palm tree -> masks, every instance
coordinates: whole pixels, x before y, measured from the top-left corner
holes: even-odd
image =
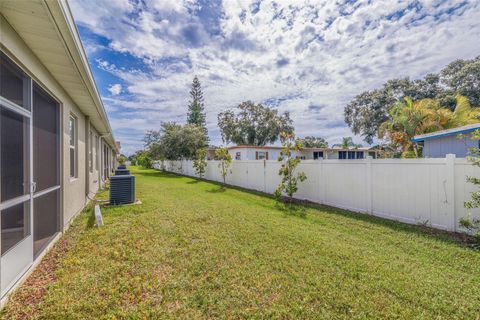
[[[343,149],[348,149],[352,148],[356,149],[362,147],[362,145],[361,144],[357,144],[353,142],[353,138],[351,137],[343,137],[342,140],[343,141],[339,144],[334,144],[333,147],[339,147]]]
[[[452,128],[469,124],[478,123],[480,115],[480,109],[475,109],[471,107],[466,97],[461,96],[457,96],[457,105],[453,112],[445,108],[442,108],[438,100],[428,99],[419,100],[414,102],[411,98],[405,97],[403,102],[398,103],[389,111],[389,119],[379,127],[379,138],[386,138],[395,144],[400,145],[404,153],[414,150],[413,151],[418,158],[418,148],[417,144],[412,142],[412,138],[416,135],[428,133],[444,129]]]
[[[441,129],[443,129],[436,111],[439,107],[438,101],[430,99],[425,99],[414,102],[411,98],[406,97],[403,102],[397,103],[389,112],[389,119],[380,126],[379,133],[380,138],[387,138],[392,142],[402,147],[403,152],[414,151],[416,158],[419,154],[417,144],[410,140],[416,135],[435,131]]]
[[[472,108],[469,102],[467,97],[458,95],[456,97],[456,105],[451,117],[445,127],[448,128],[453,128],[470,124],[478,123],[480,120],[480,108]]]

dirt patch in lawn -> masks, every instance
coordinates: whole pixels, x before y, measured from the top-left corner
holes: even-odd
[[[59,267],[59,261],[63,255],[67,252],[70,246],[70,237],[62,236],[53,247],[43,258],[41,262],[27,279],[10,297],[7,305],[1,312],[0,317],[4,319],[31,319],[37,311],[47,292],[49,285],[56,280],[56,271]]]

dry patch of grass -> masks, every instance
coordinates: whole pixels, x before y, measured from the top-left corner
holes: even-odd
[[[70,242],[76,235],[77,228],[72,228],[70,232],[57,241],[52,249],[45,255],[40,263],[26,280],[21,287],[10,296],[8,303],[8,308],[2,310],[1,317],[7,319],[16,319],[21,320],[34,318],[38,310],[40,305],[48,291],[49,286],[57,279],[56,270],[60,267],[61,261],[69,247]]]

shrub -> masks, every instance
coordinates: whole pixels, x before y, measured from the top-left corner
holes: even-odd
[[[300,152],[302,146],[300,140],[295,140],[293,134],[289,135],[282,133],[282,149],[278,161],[282,163],[279,174],[282,178],[281,183],[277,187],[274,194],[278,201],[280,201],[284,192],[288,197],[288,201],[291,203],[293,199],[293,195],[298,191],[298,182],[304,182],[307,178],[304,172],[295,173],[295,171],[298,165],[301,161],[299,158],[292,156],[292,151]]]
[[[207,149],[203,148],[198,150],[197,150],[195,159],[193,162],[193,166],[197,175],[201,178],[202,178],[206,171],[207,163],[206,161]]]
[[[139,154],[136,159],[136,163],[141,166],[145,168],[152,168],[152,161],[151,159],[146,152]]]
[[[220,173],[223,179],[223,183],[225,186],[226,182],[226,174],[227,176],[229,166],[231,165],[232,159],[231,155],[229,153],[227,148],[219,148],[215,150],[215,158],[220,161],[219,165],[218,166],[220,170]]]
[[[480,218],[472,218],[469,213],[469,216],[461,218],[459,222],[461,226],[473,233],[474,233],[478,244],[480,245]],[[465,202],[464,207],[468,209],[479,208],[480,206],[480,189],[471,193],[471,199]],[[471,156],[467,157],[470,162],[475,166],[480,167],[480,150],[477,146],[469,150]],[[468,176],[467,181],[477,186],[480,186],[480,178]],[[476,130],[472,135],[472,139],[476,140],[480,139],[480,130]]]

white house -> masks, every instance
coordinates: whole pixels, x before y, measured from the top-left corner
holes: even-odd
[[[118,151],[107,116],[94,80],[68,4],[65,0],[30,0],[26,1],[0,1],[0,174],[1,178],[0,191],[1,246],[0,281],[2,303],[7,295],[24,278],[88,202],[88,198],[94,194],[111,173],[116,163]]]
[[[480,123],[469,125],[450,129],[438,131],[432,133],[415,136],[412,140],[414,142],[423,143],[423,156],[431,158],[443,158],[448,154],[454,154],[458,157],[465,157],[469,155],[469,149],[475,147],[480,147],[480,141],[477,139],[472,139],[472,132],[480,129]]]
[[[306,160],[333,159],[363,159],[367,156],[377,157],[377,152],[368,148],[343,149],[341,148],[302,148],[300,152],[292,151],[293,155],[301,159]],[[236,146],[228,147],[229,153],[232,157],[233,160],[275,160],[279,157],[282,147],[278,146],[253,146],[243,145],[241,146]]]

